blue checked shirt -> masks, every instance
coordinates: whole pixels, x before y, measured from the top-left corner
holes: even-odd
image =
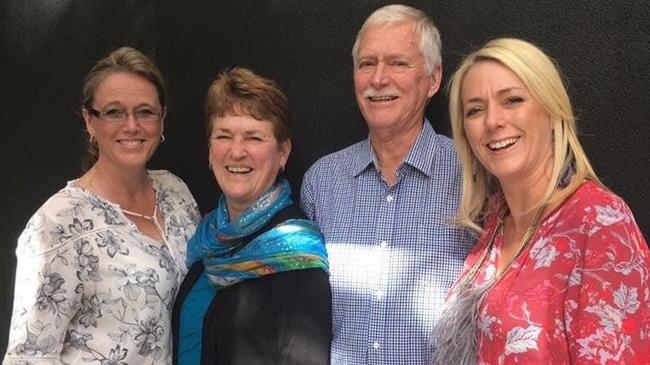
[[[474,240],[468,231],[453,227],[452,222],[459,203],[461,182],[459,163],[451,139],[435,133],[427,120],[409,155],[398,169],[397,183],[389,188],[382,178],[368,139],[320,159],[306,172],[301,191],[301,206],[308,216],[318,223],[324,234],[330,261],[330,276],[333,300],[333,323],[332,364],[430,364],[433,349],[431,333],[436,319],[440,313],[448,290],[457,277]]]

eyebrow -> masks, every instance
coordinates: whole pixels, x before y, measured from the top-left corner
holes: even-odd
[[[101,107],[101,109],[111,108],[116,107],[114,108],[119,108],[128,109],[126,106],[119,101],[112,101],[108,103]],[[152,108],[159,108],[158,106],[150,104],[146,102],[141,102],[143,103],[136,104],[133,108],[133,109],[137,109],[145,107]]]
[[[266,134],[262,131],[258,130],[245,130],[244,132],[243,130],[243,135],[247,136],[254,135],[264,135]],[[218,128],[214,128],[214,132],[234,133],[231,129],[222,127],[216,127]]]
[[[525,88],[521,87],[508,87],[510,88],[505,88],[500,90],[496,93],[498,97],[502,97],[502,96],[511,92],[515,90],[525,90]],[[475,97],[465,100],[464,103],[481,102],[483,101],[483,98],[479,96],[480,97]]]

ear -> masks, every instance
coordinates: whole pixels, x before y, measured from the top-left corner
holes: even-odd
[[[279,149],[281,154],[281,166],[286,166],[287,161],[291,151],[292,146],[290,138],[286,140],[279,145]]]
[[[86,108],[82,108],[82,115],[85,122],[85,126],[87,131],[91,136],[95,134],[95,131],[93,126],[91,122],[92,117]]]
[[[161,112],[161,121],[160,119],[161,127],[161,134],[164,134],[165,118],[166,118],[167,110],[168,109],[164,108],[163,109]]]
[[[212,141],[210,138],[208,141],[208,158],[209,166],[212,166],[213,164],[212,158],[213,160],[212,153]]]
[[[440,64],[434,65],[434,69],[432,73],[429,77],[430,79],[430,83],[429,88],[427,94],[428,98],[430,98],[434,96],[438,91],[440,89],[442,77],[442,68]]]

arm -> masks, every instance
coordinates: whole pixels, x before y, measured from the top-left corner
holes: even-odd
[[[332,338],[331,303],[331,292],[327,275],[322,269],[309,269],[291,272],[291,277],[281,286],[277,288],[280,293],[275,294],[285,299],[278,309],[278,331],[279,363],[285,365],[308,365],[329,364],[330,347]]]
[[[301,186],[300,199],[300,208],[310,220],[315,220],[315,197],[313,184],[312,180],[314,179],[314,172],[313,174],[314,166],[304,175],[303,181]]]
[[[19,238],[17,250],[17,263],[13,310],[7,352],[3,364],[25,364],[28,360],[29,364],[60,364],[60,355],[63,349],[66,332],[70,322],[77,310],[83,287],[78,277],[78,273],[74,266],[78,262],[72,242],[60,245],[60,231],[55,230],[61,226],[47,220],[41,212],[37,212]]]
[[[609,210],[601,211],[590,228],[589,236],[583,246],[581,260],[572,273],[565,303],[565,319],[567,336],[573,364],[631,364],[644,363],[650,356],[650,339],[647,335],[650,331],[650,316],[649,283],[650,255],[647,245],[634,221],[628,207],[624,206],[619,210]]]

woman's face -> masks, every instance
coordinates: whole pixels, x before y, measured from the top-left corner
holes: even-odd
[[[223,117],[217,117],[212,119],[213,130],[210,138],[209,159],[215,177],[226,198],[231,217],[236,217],[256,200],[273,185],[280,169],[284,167],[287,161],[291,147],[289,139],[280,145],[274,136],[272,123],[265,120],[258,120],[248,115],[238,115],[228,114]]]
[[[522,82],[512,71],[496,61],[481,61],[472,67],[467,73],[462,85],[463,124],[468,141],[475,155],[481,164],[505,186],[511,184],[530,186],[547,183],[552,161],[552,120],[541,104],[536,101]]]
[[[136,74],[125,72],[116,72],[109,75],[99,83],[95,91],[91,110],[83,109],[83,115],[87,130],[97,142],[99,153],[97,164],[108,166],[121,169],[144,168],[146,163],[154,153],[160,141],[163,125],[163,112],[160,105],[156,88],[151,82]]]

